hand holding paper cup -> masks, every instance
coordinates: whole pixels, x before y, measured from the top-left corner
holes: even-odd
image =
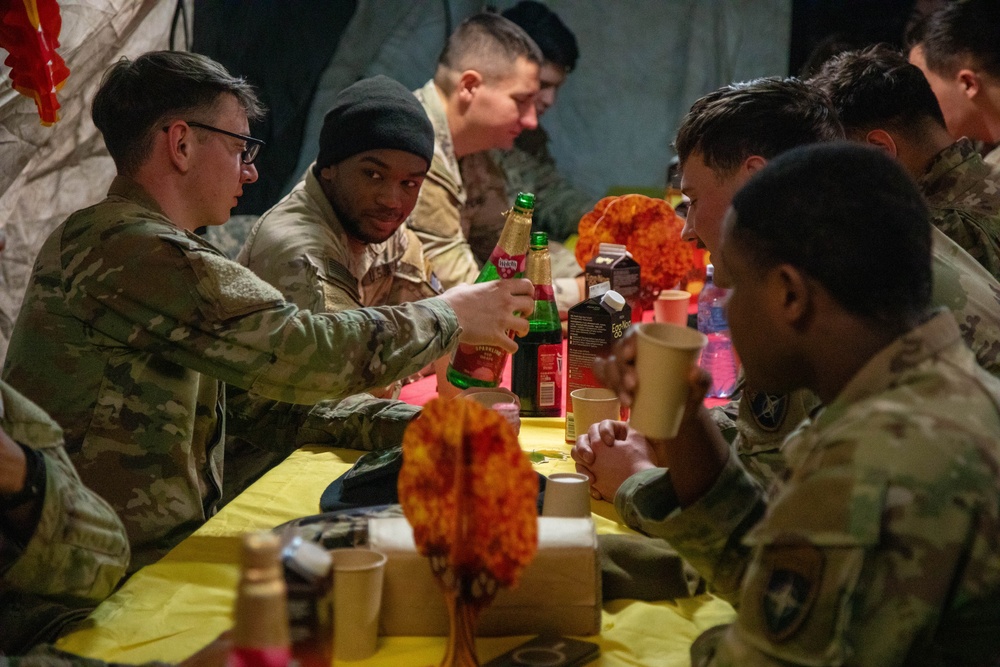
[[[664,290],[659,293],[657,300],[653,303],[655,322],[674,324],[680,326],[687,326],[688,312],[691,296],[689,292],[681,290]]]
[[[687,374],[707,341],[705,335],[691,328],[663,323],[646,323],[638,325],[636,333],[637,343],[635,366],[638,382],[630,419],[631,426],[651,439],[669,439],[677,435],[688,394]]]

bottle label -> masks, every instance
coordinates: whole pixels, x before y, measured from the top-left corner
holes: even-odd
[[[509,255],[501,247],[497,246],[491,255],[489,260],[497,269],[498,274],[501,279],[508,279],[520,277],[524,274],[527,254],[515,255]]]
[[[536,284],[534,287],[534,301],[546,301],[555,302],[555,297],[553,288],[551,284]]]
[[[456,349],[451,364],[453,369],[473,379],[489,383],[494,387],[499,384],[508,355],[506,351],[497,347],[482,345],[472,345],[460,343]]]
[[[560,405],[562,397],[562,343],[558,344],[544,344],[539,346],[537,352],[537,364],[538,372],[536,392],[538,408],[550,408]]]
[[[710,310],[709,327],[714,331],[727,330],[728,326],[726,319],[724,306],[713,306]]]
[[[288,667],[291,657],[290,650],[286,647],[271,647],[267,648],[247,647],[234,647],[229,653],[227,661],[227,667]]]

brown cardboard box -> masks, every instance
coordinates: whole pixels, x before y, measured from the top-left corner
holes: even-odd
[[[516,588],[501,589],[492,603],[481,613],[477,633],[482,636],[547,634],[566,635],[593,635],[600,631],[602,596],[596,533],[592,519],[539,517],[539,548],[534,560],[526,567]],[[405,518],[380,518],[369,521],[369,547],[387,555],[380,622],[380,634],[388,636],[443,636],[448,634],[449,628],[443,593],[431,571],[429,560],[417,552],[411,527]]]
[[[643,310],[639,301],[641,285],[641,267],[627,251],[624,245],[605,243],[600,243],[598,254],[585,266],[585,277],[588,294],[591,287],[602,282],[610,282],[610,288],[623,296],[631,309],[632,323],[638,323],[642,321]]]
[[[607,289],[608,281],[591,287],[591,297],[570,309],[568,313],[567,328],[568,333],[566,369],[566,433],[565,438],[567,442],[574,443],[577,437],[571,395],[576,389],[602,386],[593,373],[594,357],[606,355],[616,340],[622,337],[631,323],[631,308],[616,291]]]

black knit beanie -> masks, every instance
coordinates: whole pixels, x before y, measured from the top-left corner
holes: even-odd
[[[372,149],[396,149],[406,151],[424,158],[430,165],[434,148],[434,129],[423,107],[411,92],[398,82],[382,74],[356,82],[338,94],[332,107],[325,116],[319,139],[319,151],[315,167],[316,174],[324,167],[337,163],[353,155]]]

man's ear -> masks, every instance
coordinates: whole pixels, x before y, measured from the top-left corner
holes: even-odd
[[[812,293],[813,285],[806,275],[797,268],[788,264],[781,264],[773,269],[771,279],[773,283],[772,287],[777,291],[779,301],[778,305],[785,324],[798,330],[803,329],[808,323],[812,315],[814,294]]]
[[[470,104],[473,98],[483,83],[483,77],[477,70],[464,70],[459,76],[456,86],[456,92],[460,101],[466,105]]]
[[[178,171],[185,174],[190,168],[191,156],[194,139],[193,131],[187,124],[180,121],[176,121],[167,127],[166,133],[166,149],[171,162]]]
[[[960,69],[956,75],[956,78],[960,85],[962,90],[968,99],[972,100],[979,94],[982,89],[982,83],[979,75],[974,70],[968,69]]]
[[[331,164],[326,167],[322,168],[319,173],[322,179],[328,181],[332,181],[335,179],[336,171],[336,165]]]
[[[747,175],[752,175],[766,166],[767,160],[761,156],[755,155],[751,155],[743,162],[743,169],[746,171]]]
[[[875,129],[868,132],[865,136],[865,142],[870,145],[878,148],[884,151],[889,155],[894,158],[898,156],[898,151],[894,140],[889,133],[881,129]]]

